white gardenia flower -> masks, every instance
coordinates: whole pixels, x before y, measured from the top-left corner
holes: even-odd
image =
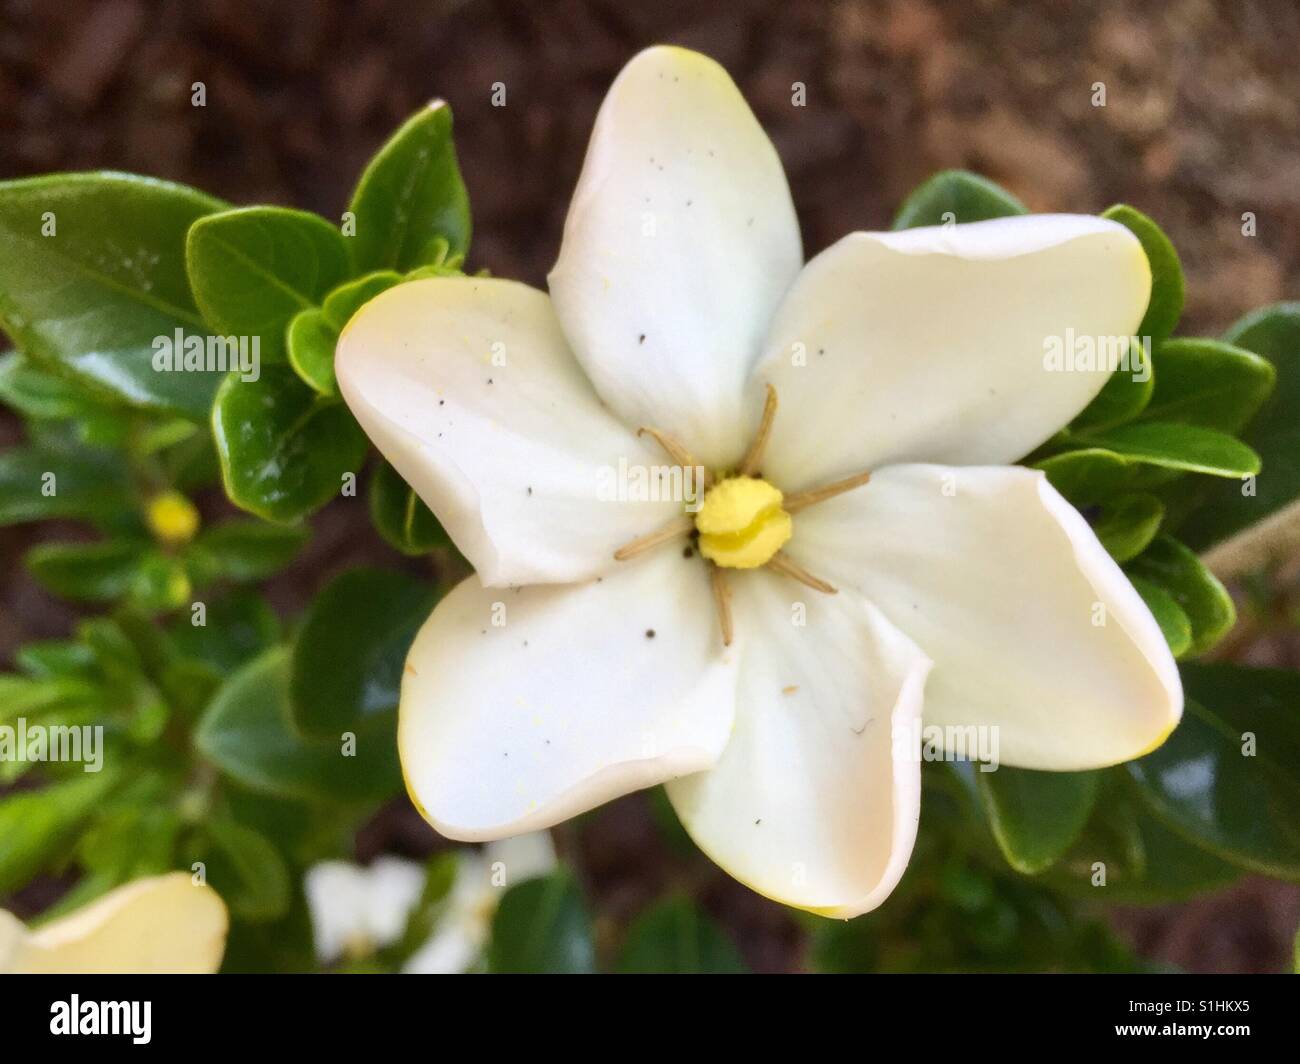
[[[130,882],[57,919],[30,930],[9,912],[0,909],[0,973],[41,974],[209,974],[217,971],[222,961],[228,928],[228,913],[222,900],[210,886],[195,883],[189,873],[175,872]]]
[[[372,440],[432,509],[477,572],[441,601],[410,650],[400,701],[399,746],[411,796],[437,830],[454,839],[489,840],[549,826],[630,791],[661,783],[699,847],[737,878],[772,899],[827,915],[850,917],[879,905],[903,874],[915,836],[921,792],[918,724],[996,728],[1003,764],[1073,771],[1124,762],[1157,746],[1181,718],[1179,673],[1152,615],[1080,515],[1034,470],[1011,466],[1080,412],[1105,383],[1105,373],[1048,372],[1042,356],[1051,337],[1125,337],[1137,330],[1150,296],[1151,272],[1139,242],[1122,226],[1093,217],[1048,214],[894,233],[853,233],[803,265],[799,231],[780,161],[731,79],[709,58],[664,46],[636,56],[615,81],[598,117],[547,294],[513,281],[472,277],[404,283],[367,304],[343,333],[335,361],[343,396]],[[604,490],[611,474],[675,464],[704,466],[713,483],[701,509]]]
[[[386,855],[364,867],[341,861],[326,861],[312,867],[303,880],[311,917],[317,958],[326,965],[344,958],[363,958],[399,940],[423,891],[427,869],[419,863]],[[455,877],[432,935],[404,964],[402,970],[409,973],[455,973],[475,968],[489,939],[492,917],[506,888],[553,870],[556,855],[548,832],[539,832],[491,843],[481,851],[458,851]]]

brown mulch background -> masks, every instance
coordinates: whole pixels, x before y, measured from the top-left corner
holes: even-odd
[[[541,285],[558,247],[560,229],[597,104],[623,61],[644,45],[667,40],[707,51],[730,69],[774,140],[788,170],[810,256],[851,229],[885,228],[904,193],[939,167],[962,166],[986,173],[1036,209],[1092,212],[1124,200],[1158,218],[1180,248],[1189,283],[1185,332],[1216,332],[1249,307],[1300,294],[1300,9],[1294,0],[1057,2],[885,0],[837,3],[561,0],[545,4],[387,0],[300,3],[0,0],[0,179],[65,169],[115,168],[189,182],[237,203],[278,202],[338,217],[359,167],[392,129],[430,96],[445,95],[455,110],[459,153],[476,216],[471,265]],[[1145,955],[1206,971],[1279,970],[1286,965],[1300,911],[1300,889],[1252,879],[1216,898],[1116,915],[1114,922]],[[619,913],[642,904],[657,874],[644,804],[620,802],[596,820],[585,855],[602,908]],[[334,571],[364,561],[393,561],[372,539],[359,512],[332,507],[321,516],[309,558],[274,589],[279,606],[295,609]],[[0,529],[0,660],[21,640],[62,633],[74,615],[26,580],[16,560],[37,533]],[[705,892],[759,968],[780,969],[793,963],[794,926],[774,907],[711,881]],[[423,836],[404,821],[383,828],[382,837]],[[807,107],[791,107],[791,83],[807,84]],[[191,85],[206,84],[207,107],[191,107]],[[0,418],[0,443],[16,439],[14,420]],[[507,87],[507,107],[490,106],[495,82]],[[1243,213],[1257,216],[1257,236],[1242,236]],[[1106,107],[1091,104],[1097,82],[1105,83]]]

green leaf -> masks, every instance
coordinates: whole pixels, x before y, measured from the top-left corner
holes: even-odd
[[[578,974],[595,972],[595,960],[592,927],[581,893],[571,874],[564,869],[545,877],[531,879],[507,889],[494,918],[488,954],[489,970],[497,973],[520,974]]]
[[[430,510],[390,464],[382,462],[376,469],[370,481],[368,500],[372,523],[386,541],[399,552],[409,556],[418,556],[451,542]]]
[[[1192,625],[1188,616],[1171,594],[1161,585],[1129,572],[1129,579],[1154,617],[1174,657],[1181,657],[1191,649],[1193,641]]]
[[[336,396],[338,391],[333,364],[339,334],[328,324],[323,311],[315,307],[300,311],[290,322],[287,332],[288,359],[296,374],[316,392],[325,396]]]
[[[1058,492],[1076,506],[1085,506],[1097,503],[1121,490],[1132,477],[1133,467],[1128,460],[1114,452],[1098,448],[1085,448],[1064,452],[1034,463],[1033,468],[1041,469]]]
[[[437,597],[430,586],[403,573],[373,569],[353,569],[338,576],[314,599],[303,620],[293,650],[291,690],[295,724],[306,734],[323,737],[362,727],[379,715],[388,715],[397,707],[406,655],[419,628],[428,618]]]
[[[164,873],[175,866],[175,848],[181,827],[181,818],[167,803],[167,793],[157,776],[140,777],[146,786],[134,788],[136,793],[115,797],[113,808],[100,812],[78,840],[76,859],[88,874],[114,885],[136,878]]]
[[[0,799],[0,896],[13,892],[37,874],[51,867],[69,851],[78,827],[113,784],[113,778],[108,772],[100,771]]]
[[[1273,304],[1245,316],[1226,331],[1224,341],[1267,358],[1276,372],[1276,388],[1244,431],[1243,439],[1263,457],[1264,471],[1247,489],[1242,485],[1214,485],[1206,495],[1205,504],[1186,529],[1185,538],[1199,550],[1219,543],[1214,553],[1216,570],[1235,573],[1265,564],[1270,557],[1280,557],[1300,542],[1300,445],[1300,302]]]
[[[1090,446],[1110,450],[1133,460],[1169,469],[1203,473],[1216,476],[1238,478],[1260,472],[1260,458],[1251,448],[1225,433],[1202,427],[1172,422],[1140,421],[1081,437]]]
[[[278,526],[255,520],[235,519],[226,521],[203,530],[188,550],[186,559],[202,582],[218,579],[246,582],[262,580],[281,570],[293,560],[307,540],[310,531],[306,528]]]
[[[289,909],[292,888],[286,863],[276,847],[260,833],[231,819],[216,817],[206,823],[206,831],[216,849],[206,861],[207,881],[230,907],[233,913],[244,920],[259,922],[277,919]]]
[[[315,214],[276,207],[247,207],[211,215],[195,223],[187,235],[186,262],[198,306],[214,332],[227,337],[259,336],[262,362],[280,362],[285,358],[285,330],[296,313],[315,305],[350,273],[349,249],[339,231]]]
[[[1300,762],[1300,675],[1290,670],[1253,668],[1227,663],[1182,665],[1187,702],[1184,720],[1161,748],[1126,767],[1140,786],[1141,794],[1156,815],[1188,839],[1230,861],[1264,874],[1294,879],[1300,878],[1300,784],[1294,769]]]
[[[86,544],[76,543],[46,543],[31,549],[24,558],[24,563],[34,578],[43,586],[57,595],[79,601],[109,601],[126,596],[136,584],[145,557],[150,548],[147,543],[119,541]]]
[[[206,415],[221,374],[205,371],[158,371],[154,369],[155,339],[172,339],[179,329],[187,336],[204,337],[208,331],[191,294],[184,264],[185,239],[192,222],[223,207],[222,202],[180,185],[132,175],[106,172],[56,175],[0,183],[0,325],[26,354],[37,361],[55,363],[130,403],[175,411],[196,419]]]
[[[221,676],[227,675],[256,655],[270,647],[280,637],[280,623],[263,597],[250,589],[239,589],[205,603],[202,613],[197,615],[193,609],[175,619],[167,631],[179,653],[210,668]],[[197,616],[204,624],[194,624]]]
[[[253,790],[281,797],[340,804],[375,801],[393,797],[402,787],[396,752],[394,719],[373,722],[364,734],[356,735],[354,756],[347,755],[348,745],[338,739],[310,740],[298,735],[292,727],[289,702],[289,651],[278,646],[256,658],[230,677],[216,694],[195,731],[194,744],[202,755],[231,777]]]
[[[0,721],[85,705],[98,706],[101,702],[98,687],[87,679],[77,675],[52,675],[24,676],[0,674]]]
[[[1043,882],[1067,893],[1099,902],[1117,904],[1151,904],[1178,901],[1224,887],[1240,877],[1241,870],[1193,844],[1146,812],[1143,802],[1128,798],[1133,788],[1124,768],[1106,770],[1106,786],[1099,797],[1092,820],[1069,852],[1041,878]]]
[[[94,654],[87,646],[72,640],[46,640],[24,644],[14,653],[15,664],[25,672],[37,677],[66,677],[85,678],[93,674]]]
[[[1128,359],[1134,360],[1116,367],[1100,391],[1089,404],[1070,424],[1071,431],[1097,430],[1126,423],[1138,417],[1147,407],[1152,397],[1155,385],[1154,360],[1134,340],[1130,340]]]
[[[1152,274],[1152,289],[1146,313],[1138,329],[1138,336],[1161,340],[1169,336],[1181,317],[1184,301],[1184,279],[1180,261],[1173,244],[1152,219],[1131,207],[1119,203],[1102,213],[1102,217],[1125,226],[1137,237],[1146,255]]]
[[[923,226],[973,222],[1027,213],[1027,208],[1017,199],[990,180],[964,170],[947,170],[934,175],[913,191],[902,204],[892,224],[893,231]]]
[[[1147,419],[1198,425],[1235,435],[1245,426],[1273,390],[1276,374],[1268,360],[1241,348],[1214,340],[1181,338],[1164,341],[1157,350],[1158,375],[1153,397],[1143,416]]]
[[[1116,561],[1123,563],[1135,557],[1147,548],[1158,531],[1165,512],[1163,504],[1153,495],[1140,493],[1119,496],[1101,506],[1099,515],[1093,523],[1093,530],[1102,544]]]
[[[14,448],[0,454],[0,525],[58,518],[109,520],[119,517],[133,508],[133,496],[128,474],[122,463],[108,452],[65,442],[46,441],[45,445]]]
[[[402,282],[402,275],[392,270],[380,270],[345,283],[329,294],[321,307],[328,325],[337,333],[341,333],[358,310],[376,296]]]
[[[743,974],[747,969],[737,949],[716,924],[685,897],[676,897],[659,902],[640,915],[629,928],[618,964],[618,972],[625,974]]]
[[[0,400],[29,418],[40,419],[68,419],[99,414],[116,409],[117,403],[105,393],[57,370],[56,366],[40,367],[19,353],[12,352],[0,357]]]
[[[343,403],[318,396],[286,367],[267,366],[258,381],[247,382],[232,374],[220,389],[211,415],[226,493],[233,502],[249,511],[274,522],[291,523],[309,515],[340,492],[344,474],[357,473],[364,459],[368,442]]]
[[[409,119],[379,150],[360,177],[349,208],[355,217],[356,233],[352,240],[352,258],[359,272],[389,269],[404,271],[440,260],[439,239],[446,241],[454,255],[463,256],[468,248],[470,233],[469,201],[459,170],[453,143],[451,110],[442,100],[436,100]]]
[[[1046,772],[1000,766],[996,771],[975,773],[979,792],[989,818],[991,829],[1000,849],[1010,865],[1022,874],[1035,875],[1047,869],[1065,853],[1078,837],[1090,817],[1097,793],[1098,775],[1094,772]]]
[[[1236,613],[1232,599],[1218,579],[1209,571],[1196,555],[1177,539],[1161,534],[1144,553],[1129,565],[1130,574],[1149,580],[1168,592],[1188,618],[1192,633],[1191,654],[1202,654],[1225,636],[1235,623]]]

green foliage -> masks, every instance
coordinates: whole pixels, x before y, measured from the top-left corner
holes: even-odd
[[[1103,213],[1102,217],[1116,222],[1128,228],[1138,239],[1148,260],[1152,276],[1152,289],[1146,313],[1138,329],[1138,336],[1161,340],[1170,335],[1181,317],[1184,302],[1185,284],[1180,261],[1173,244],[1153,220],[1131,207],[1122,204],[1113,206]]]
[[[250,207],[221,212],[199,220],[189,230],[186,249],[187,269],[196,299],[205,319],[220,335],[259,337],[263,362],[280,362],[285,358],[285,329],[296,313],[316,305],[326,293],[350,274],[347,244],[337,230],[315,214],[275,207]]]
[[[296,523],[340,493],[349,474],[355,477],[364,459],[368,442],[343,403],[313,393],[292,371],[268,365],[258,381],[245,381],[232,374],[219,389],[212,411],[213,428],[227,494],[239,506],[271,522]]]
[[[679,896],[663,900],[642,913],[629,927],[616,970],[625,974],[734,974],[746,972],[747,968],[737,949],[720,928],[687,898]]]
[[[1087,823],[1096,799],[1098,775],[1092,772],[1043,772],[1002,766],[991,772],[978,771],[975,776],[995,839],[1011,866],[1022,873],[1034,875],[1048,868],[1067,851]]]
[[[28,357],[55,365],[130,403],[174,411],[198,419],[207,414],[220,375],[204,372],[156,372],[153,367],[156,337],[205,336],[208,331],[197,309],[184,268],[185,237],[193,222],[224,207],[220,201],[183,186],[127,174],[88,173],[57,175],[0,183],[0,325]]]
[[[986,178],[966,171],[950,170],[937,174],[918,187],[903,203],[893,221],[892,228],[898,230],[924,226],[974,222],[1027,213],[1027,209],[1014,197]]]
[[[352,245],[353,259],[358,271],[392,270],[407,271],[431,263],[443,263],[449,246],[451,254],[462,259],[468,247],[470,234],[469,200],[460,175],[452,138],[451,111],[443,101],[435,101],[408,120],[377,153],[359,179],[348,210],[355,216],[356,232]]]
[[[416,556],[426,554],[437,547],[449,545],[448,537],[430,510],[390,464],[381,461],[370,480],[368,496],[370,516],[375,529],[395,549],[408,556]]]
[[[592,926],[581,893],[571,873],[561,870],[546,877],[530,879],[507,889],[494,918],[488,957],[489,970],[496,973],[525,974],[535,973],[580,974],[595,971],[595,954]]]
[[[378,722],[385,728],[396,710],[406,655],[418,629],[427,620],[437,597],[426,584],[399,572],[355,568],[340,575],[322,590],[306,612],[294,649],[291,668],[291,692],[294,722],[306,736],[332,737],[346,731],[361,731]]]
[[[242,667],[227,680],[216,694],[195,731],[194,741],[198,751],[225,773],[248,788],[283,798],[343,804],[383,800],[401,791],[401,778],[396,755],[394,722],[390,716],[383,728],[376,726],[350,737],[344,734],[328,739],[310,739],[296,732],[291,716],[289,685],[289,650],[277,646]]]

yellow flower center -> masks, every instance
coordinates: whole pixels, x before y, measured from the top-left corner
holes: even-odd
[[[197,509],[183,494],[173,491],[166,491],[156,496],[147,504],[146,517],[148,526],[160,542],[170,545],[182,545],[189,542],[197,532],[200,520]]]
[[[724,568],[749,569],[765,566],[792,536],[792,517],[782,506],[783,496],[779,489],[763,479],[742,475],[720,480],[709,489],[695,518],[695,526],[699,533],[699,551],[705,558]]]

